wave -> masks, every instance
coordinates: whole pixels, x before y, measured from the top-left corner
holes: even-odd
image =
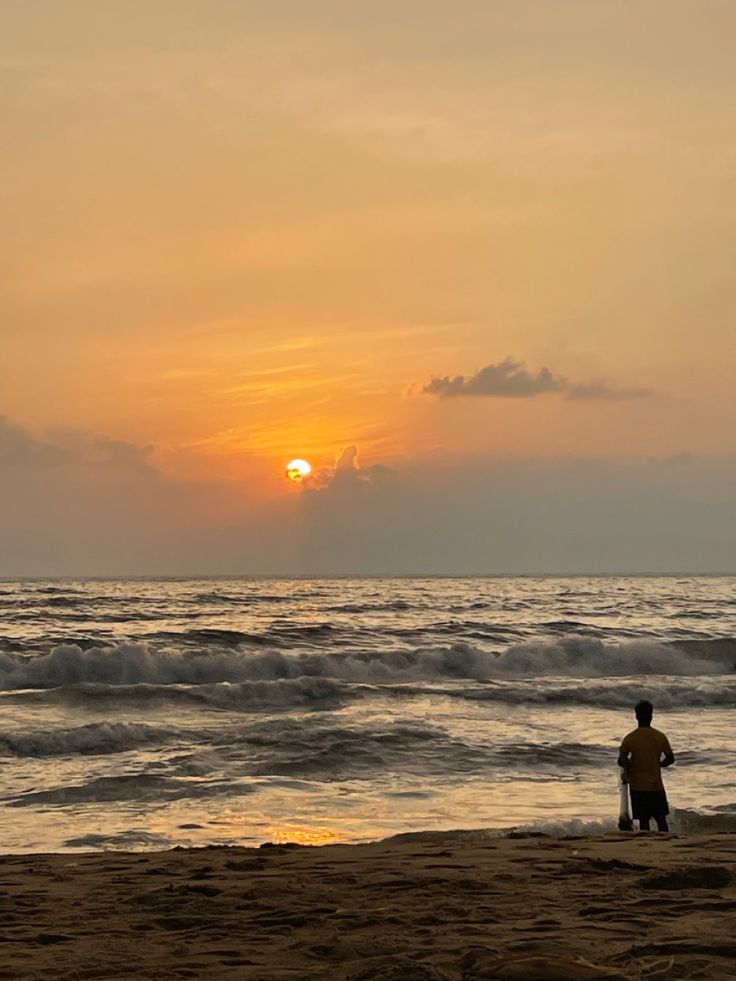
[[[393,772],[412,773],[421,777],[468,772],[482,772],[488,765],[489,755],[485,747],[469,745],[463,740],[452,736],[439,727],[420,723],[396,722],[380,724],[376,727],[356,726],[325,726],[305,727],[303,723],[290,720],[283,724],[270,723],[260,732],[246,732],[241,741],[249,747],[265,749],[267,758],[256,766],[253,772],[260,775],[280,775],[320,781],[359,779],[374,779],[377,773]]]
[[[736,641],[713,641],[714,649],[700,642],[692,642],[687,650],[669,645],[638,641],[609,646],[596,639],[573,636],[554,643],[524,643],[511,646],[499,654],[480,650],[467,643],[422,648],[356,652],[320,651],[289,654],[279,651],[246,651],[224,647],[194,651],[170,651],[139,643],[121,643],[103,647],[62,643],[47,654],[30,656],[9,652],[0,652],[0,689],[46,688],[85,683],[112,685],[198,685],[312,678],[332,679],[346,682],[382,684],[445,679],[480,681],[532,678],[621,678],[635,676],[674,676],[691,677],[724,674],[724,656],[731,659],[736,651]],[[236,632],[216,631],[218,644]],[[199,636],[212,636],[210,631],[198,631]],[[702,656],[713,649],[715,657]]]
[[[201,645],[217,647],[237,647],[245,645],[254,645],[258,646],[275,645],[277,641],[266,634],[256,634],[243,631],[218,628],[196,628],[185,631],[158,631],[149,635],[149,640],[157,640],[172,641],[187,645]]]
[[[514,628],[507,625],[497,625],[469,620],[453,620],[432,622],[424,625],[415,627],[399,628],[394,627],[390,633],[395,637],[406,638],[419,638],[429,635],[455,637],[461,635],[467,638],[484,640],[486,639],[504,643],[509,637],[513,638],[517,633]]]
[[[381,612],[404,612],[419,608],[417,605],[404,600],[392,600],[394,601],[364,602],[358,602],[339,604],[334,606],[326,607],[327,612],[348,613]]]
[[[92,833],[64,840],[64,848],[125,851],[160,850],[170,849],[173,844],[172,839],[168,836],[143,830],[132,829],[127,831],[109,834],[102,834]]]
[[[446,684],[433,683],[351,684],[325,678],[306,677],[256,682],[199,684],[148,684],[116,685],[87,682],[48,688],[5,691],[2,697],[18,702],[69,706],[91,711],[136,709],[168,705],[238,713],[336,710],[355,700],[373,698],[399,700],[431,696],[512,706],[553,705],[629,710],[641,698],[649,698],[661,709],[736,707],[736,677],[715,676],[711,678],[699,678],[695,684],[689,679],[646,679],[570,680],[546,679]]]
[[[224,603],[237,605],[264,604],[274,604],[293,603],[293,597],[275,594],[243,593],[239,594],[212,592],[199,592],[191,596],[190,603]]]
[[[132,801],[169,801],[190,798],[207,798],[215,796],[240,796],[252,793],[257,789],[254,785],[229,782],[198,782],[188,778],[168,777],[142,773],[95,778],[81,785],[70,785],[47,790],[29,792],[7,800],[7,806],[15,808],[30,807],[39,805],[66,806],[81,804]]]
[[[57,586],[48,585],[44,586],[37,585],[31,589],[32,593],[49,595],[66,594],[70,594],[83,595],[84,591],[69,585]]]
[[[88,598],[81,596],[54,595],[45,600],[44,605],[55,607],[76,607],[88,604]]]
[[[167,758],[166,768],[183,763],[176,773],[197,776],[244,765],[250,774],[287,775],[323,780],[371,777],[390,768],[423,775],[496,771],[500,773],[594,767],[610,764],[614,751],[610,745],[551,741],[477,742],[450,734],[444,727],[426,722],[377,720],[367,724],[348,723],[343,718],[318,714],[305,717],[301,714],[254,719],[222,726],[213,722],[184,729],[127,722],[97,722],[75,727],[46,730],[0,732],[0,755],[34,758],[105,755],[169,746],[174,742],[181,755]],[[215,688],[197,689],[159,688],[159,695],[193,697],[201,704],[231,707],[244,697],[240,687],[225,685]],[[88,707],[94,707],[94,697],[110,700],[121,695],[135,699],[142,693],[138,688],[107,689],[83,689]],[[80,689],[56,689],[48,693],[56,700],[65,695],[82,696]],[[681,763],[706,762],[692,753],[690,759],[680,758]],[[265,705],[259,693],[260,706],[273,709],[273,700]],[[283,686],[271,685],[270,695]],[[292,692],[299,682],[287,683]]]
[[[473,828],[442,831],[403,832],[389,837],[387,841],[406,841],[449,844],[463,842],[481,837],[545,837],[558,838],[575,837],[621,836],[615,819],[583,820],[577,817],[567,819],[545,820],[503,828]],[[688,809],[674,809],[669,818],[670,830],[677,834],[736,833],[736,804],[723,808],[715,808],[711,811],[700,811]]]
[[[736,805],[724,808],[716,808],[711,811],[701,811],[675,808],[669,817],[670,830],[675,833],[690,834],[736,833]],[[575,836],[593,836],[617,831],[617,823],[613,820],[583,821],[579,819],[544,821],[520,826],[506,833],[546,834],[554,837]]]
[[[348,699],[361,696],[360,690],[352,690],[341,683],[322,678],[304,677],[286,680],[236,683],[227,682],[196,685],[138,683],[126,685],[95,683],[80,683],[49,688],[20,690],[6,693],[4,697],[26,702],[59,704],[87,709],[132,708],[170,704],[222,711],[244,712],[337,709]]]
[[[276,648],[283,647],[288,648],[298,644],[309,646],[331,639],[338,634],[338,628],[329,623],[301,625],[289,623],[283,624],[275,622],[265,632],[257,633],[231,629],[202,627],[179,631],[159,631],[149,634],[147,640],[152,641],[161,640],[191,647],[223,647],[230,648],[254,646]]]
[[[183,734],[171,729],[157,728],[143,724],[119,722],[104,722],[63,729],[22,732],[0,732],[0,755],[42,758],[77,754],[84,755],[100,755],[124,752],[150,745],[166,742]]]
[[[736,706],[736,677],[719,675],[711,678],[699,677],[696,683],[690,678],[680,680],[675,678],[649,680],[650,676],[644,676],[635,680],[622,679],[594,680],[567,682],[556,679],[537,679],[533,682],[495,682],[461,690],[445,689],[442,693],[450,697],[482,702],[496,702],[509,705],[540,704],[552,704],[620,709],[628,709],[639,700],[646,698],[656,703],[658,709],[666,709],[729,706]]]
[[[268,760],[253,771],[258,775],[275,774],[319,781],[366,779],[373,780],[377,774],[400,773],[404,776],[412,775],[426,780],[461,775],[480,775],[487,778],[492,772],[497,780],[514,779],[522,771],[525,780],[548,779],[550,774],[610,765],[615,756],[615,748],[567,743],[559,746],[539,744],[488,747],[469,744],[440,730],[396,727],[382,732],[354,732],[316,733],[312,739],[301,738],[298,750],[286,747],[281,758]]]
[[[612,747],[577,743],[517,743],[494,746],[468,744],[465,740],[452,736],[440,727],[414,722],[390,722],[368,726],[346,726],[286,717],[246,726],[230,726],[225,729],[205,728],[182,731],[129,723],[98,723],[67,729],[0,734],[0,755],[33,758],[106,755],[151,748],[186,740],[187,750],[161,761],[155,768],[165,767],[166,776],[206,777],[216,772],[254,776],[288,776],[321,782],[350,779],[373,779],[377,773],[400,772],[425,777],[489,772],[489,768],[500,774],[513,772],[595,767],[612,762]]]
[[[597,766],[611,762],[614,753],[610,745],[588,744],[573,742],[551,743],[535,743],[531,742],[501,746],[489,753],[489,760],[505,767],[523,768],[540,767],[578,767]]]
[[[736,832],[736,805],[726,805],[707,812],[685,809],[675,809],[671,817],[670,823],[673,830],[685,833],[714,833],[725,832],[732,833]]]

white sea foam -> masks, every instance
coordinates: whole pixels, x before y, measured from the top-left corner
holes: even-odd
[[[541,820],[508,828],[467,829],[437,832],[409,832],[392,836],[392,840],[460,841],[484,835],[493,837],[522,836],[548,836],[554,838],[579,837],[593,837],[602,835],[619,834],[616,818],[585,820],[578,818],[563,819]],[[706,834],[723,832],[736,833],[736,805],[731,807],[709,812],[676,808],[669,817],[670,831],[677,834]]]
[[[669,830],[675,833],[692,834],[705,834],[721,832],[736,833],[736,812],[709,812],[676,808],[668,818]],[[612,819],[588,821],[575,818],[566,820],[541,821],[521,826],[512,830],[524,833],[540,833],[554,837],[577,836],[593,836],[617,831],[617,821]]]

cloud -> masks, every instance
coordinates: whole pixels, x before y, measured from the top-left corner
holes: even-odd
[[[453,376],[434,377],[420,390],[425,394],[436,396],[442,399],[460,397],[530,398],[545,394],[559,393],[572,400],[625,400],[645,397],[653,394],[650,389],[629,387],[616,387],[604,380],[580,383],[573,382],[543,366],[535,372],[528,370],[523,362],[508,357],[502,361],[490,364],[471,376]]]
[[[82,468],[88,473],[100,478],[106,475],[112,475],[117,478],[124,477],[153,481],[162,480],[163,476],[152,460],[153,447],[149,445],[139,445],[127,441],[71,430],[53,430],[49,435],[51,442],[47,445],[64,453],[64,461],[68,466]]]
[[[45,437],[36,436],[0,415],[0,465],[8,469],[36,471],[51,468],[69,468],[81,467],[95,469],[100,472],[113,470],[119,477],[124,470],[157,478],[159,474],[151,460],[152,446],[138,446],[129,442],[69,429],[54,429]]]
[[[335,473],[348,473],[353,474],[357,472],[359,468],[357,463],[358,453],[356,446],[352,445],[342,451],[337,460],[335,469]]]
[[[360,465],[358,450],[355,445],[349,445],[340,451],[333,467],[322,468],[308,481],[303,486],[303,492],[307,495],[322,494],[329,491],[335,493],[344,490],[348,493],[352,490],[365,486],[371,485],[391,474],[390,468],[379,464],[364,468]]]
[[[652,466],[648,460],[609,461],[592,459],[496,459],[467,461],[407,460],[395,469],[390,480],[340,482],[339,478],[322,492],[301,495],[299,572],[314,574],[505,574],[732,571],[736,534],[734,495],[736,461],[723,458],[697,459],[678,469]]]
[[[75,430],[54,430],[38,435],[0,416],[0,539],[4,543],[0,559],[0,575],[115,574],[158,568],[162,572],[178,563],[177,551],[191,529],[202,522],[202,514],[215,509],[218,503],[216,489],[200,487],[170,478],[155,465],[151,447]]]
[[[657,571],[732,571],[736,544],[736,457],[709,458],[685,453],[641,461],[412,458],[392,466],[362,465],[357,448],[350,444],[299,493],[242,501],[249,488],[237,482],[195,483],[174,479],[159,469],[152,448],[78,432],[33,433],[0,419],[0,541],[0,575],[253,574],[426,574]]]
[[[521,362],[507,358],[500,362],[488,365],[472,376],[434,377],[422,390],[425,394],[437,395],[441,398],[464,396],[506,397],[526,398],[550,392],[558,391],[564,388],[565,380],[555,375],[545,366],[535,373],[529,372]]]
[[[38,439],[20,427],[12,423],[5,416],[0,416],[0,465],[6,468],[30,467],[34,468],[52,466],[62,463],[67,459],[67,454],[63,448]]]
[[[383,478],[391,474],[391,469],[381,464],[374,464],[368,467],[360,466],[358,448],[354,445],[350,445],[342,450],[337,459],[335,466],[333,480],[351,480],[366,483],[374,483]]]

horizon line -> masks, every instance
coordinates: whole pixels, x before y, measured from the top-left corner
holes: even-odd
[[[736,577],[736,570],[686,571],[650,571],[639,572],[631,571],[593,572],[586,571],[564,572],[555,571],[535,572],[466,572],[462,573],[444,572],[349,572],[259,573],[255,572],[211,573],[133,573],[111,574],[77,573],[31,574],[0,575],[0,583],[33,582],[53,580],[116,581],[179,581],[203,579],[220,580],[247,580],[374,579],[511,579],[631,578],[727,578]]]

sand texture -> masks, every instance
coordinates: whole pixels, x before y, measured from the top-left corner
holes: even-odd
[[[696,837],[619,835],[560,839],[529,837],[498,839],[470,833],[466,837],[431,835],[360,846],[221,848],[142,854],[7,856],[0,858],[0,978],[67,979],[351,979],[355,981],[439,981],[482,978],[527,981],[584,981],[588,979],[695,978],[736,979],[736,835],[720,834]]]

